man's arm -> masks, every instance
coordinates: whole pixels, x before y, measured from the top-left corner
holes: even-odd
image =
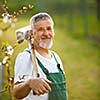
[[[18,82],[14,84],[13,90],[13,94],[16,99],[21,99],[27,96],[29,93],[31,89],[28,84],[28,81],[24,82]]]
[[[51,81],[48,80],[43,78],[36,78],[32,79],[29,79],[28,81],[20,83],[16,83],[13,88],[13,93],[15,98],[20,99],[21,99],[27,96],[31,90],[34,91],[35,95],[39,95],[50,92],[51,90],[50,86],[51,82]]]

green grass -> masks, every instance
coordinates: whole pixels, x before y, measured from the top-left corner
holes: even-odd
[[[55,25],[55,33],[56,33],[53,47],[52,49],[56,51],[60,56],[63,62],[64,67],[67,79],[67,87],[69,96],[69,100],[99,100],[100,98],[100,91],[99,86],[100,80],[99,82],[100,59],[100,48],[99,44],[96,44],[95,41],[88,39],[82,35],[80,35],[83,30],[81,24],[78,24],[76,23],[78,19],[75,19],[74,26],[76,25],[75,29],[78,30],[71,33],[67,30],[68,22],[66,15],[61,17],[55,16],[54,15]],[[4,33],[2,37],[2,41],[9,41],[12,45],[16,43],[16,39],[15,30],[28,24],[28,18],[24,19],[18,19],[20,20],[16,23],[16,27],[12,28],[11,27],[8,31]],[[27,42],[23,42],[22,44],[18,45],[18,46],[15,50],[14,54],[12,58],[12,74],[15,60],[16,57],[19,52],[23,51],[24,48],[27,47]],[[99,32],[97,29],[98,25],[97,24],[94,16],[92,16],[90,20],[89,18],[89,23],[90,27],[88,27],[89,33],[93,32],[94,33]],[[7,93],[3,93],[3,97],[2,100],[7,100],[7,97],[8,99]],[[79,18],[80,21],[77,23],[81,23],[83,19]],[[96,27],[93,27],[94,26]],[[90,28],[91,27],[93,28]],[[77,37],[79,38],[76,38]]]
[[[55,41],[59,44],[59,45],[55,47],[58,52],[60,55],[63,61],[66,74],[67,78],[68,85],[69,97],[70,100],[99,100],[100,96],[99,97],[100,92],[98,88],[99,88],[99,82],[100,84],[99,77],[99,68],[100,64],[99,60],[100,54],[99,49],[98,49],[89,43],[88,42],[87,40],[76,40],[68,36],[69,37],[64,37],[58,37],[60,38],[60,42]]]
[[[53,48],[58,52],[61,57],[62,58],[65,70],[66,73],[68,86],[69,100],[99,100],[100,98],[100,92],[99,88],[100,80],[99,82],[100,59],[100,44],[99,46],[95,45],[94,41],[81,36],[79,33],[77,34],[75,33],[71,34],[71,33],[69,34],[67,30],[62,27],[63,28],[57,28],[56,33],[56,38],[55,43]],[[88,29],[89,31],[94,32],[94,30],[99,32],[100,31],[96,30],[98,26],[97,27],[95,20],[94,22],[95,23],[90,26],[94,25],[95,27]],[[80,35],[79,36],[78,38],[75,38],[75,34],[76,36]],[[77,31],[80,31],[80,26],[78,26],[79,30]],[[93,21],[91,22],[92,24],[93,22]],[[76,25],[77,27],[77,24]]]

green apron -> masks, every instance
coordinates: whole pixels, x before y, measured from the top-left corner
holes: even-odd
[[[66,93],[66,80],[63,72],[61,68],[60,69],[60,65],[57,60],[54,54],[55,53],[52,53],[54,57],[54,59],[55,59],[57,63],[57,67],[59,70],[59,72],[55,73],[49,73],[49,72],[43,65],[37,57],[37,61],[39,65],[43,71],[46,75],[48,80],[52,81],[51,87],[52,91],[50,92],[49,93],[49,99],[47,100],[68,100],[68,97]]]

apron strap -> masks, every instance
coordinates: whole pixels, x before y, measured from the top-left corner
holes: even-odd
[[[52,51],[52,53],[57,64],[58,69],[63,72],[61,68],[59,63],[58,62],[56,57],[54,53]]]
[[[46,75],[49,75],[49,71],[45,68],[38,58],[36,57],[38,63],[41,68]]]
[[[56,62],[57,62],[57,66],[58,68],[62,73],[64,78],[66,79],[63,71],[60,66],[60,64],[59,64],[55,55],[53,51],[52,53],[53,55]]]

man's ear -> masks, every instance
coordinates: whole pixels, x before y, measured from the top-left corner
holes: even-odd
[[[34,43],[34,34],[32,30],[28,31],[30,32],[30,35],[31,39],[30,40],[33,45]]]
[[[31,38],[34,38],[34,35],[32,34],[34,34],[32,30],[29,31]]]

